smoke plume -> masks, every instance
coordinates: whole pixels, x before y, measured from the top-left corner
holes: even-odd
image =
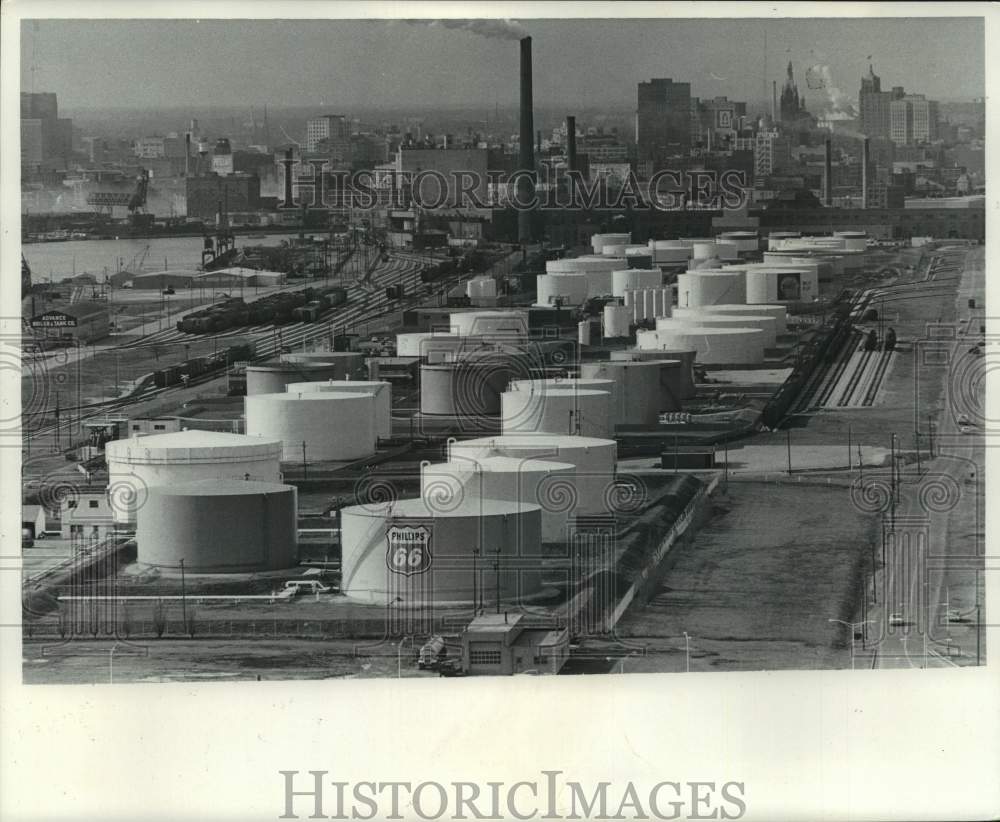
[[[437,19],[433,20],[423,19],[410,19],[405,22],[414,25],[424,25],[465,31],[492,39],[513,40],[519,40],[529,35],[520,24],[513,20],[491,19]]]
[[[806,74],[807,87],[811,90],[823,90],[827,97],[827,108],[822,117],[828,120],[844,120],[853,119],[857,116],[856,111],[849,97],[834,84],[830,68],[827,64],[816,64],[808,68]]]

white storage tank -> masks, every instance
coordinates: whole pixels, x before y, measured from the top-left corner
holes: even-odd
[[[647,288],[661,287],[663,282],[663,274],[657,269],[622,269],[612,272],[612,293],[614,297],[623,298],[626,291]]]
[[[625,245],[631,243],[631,235],[628,233],[607,233],[603,234],[593,234],[591,240],[592,248],[594,254],[602,254],[604,246],[607,244]]]
[[[542,306],[550,306],[555,304],[557,298],[561,298],[563,306],[578,306],[587,301],[589,290],[589,281],[586,274],[553,273],[537,276],[536,281],[536,304]]]
[[[756,232],[746,231],[730,231],[719,234],[719,239],[729,243],[735,244],[740,253],[747,253],[759,251],[759,240]]]
[[[541,509],[536,505],[498,500],[469,500],[450,511],[434,510],[419,499],[406,499],[387,504],[357,505],[341,509],[342,593],[358,600],[403,607],[434,603],[472,603],[477,586],[474,563],[478,561],[484,601],[490,604],[498,583],[491,564],[498,561],[500,600],[521,602],[541,593]]]
[[[688,351],[655,349],[629,349],[618,351],[611,351],[611,361],[678,361],[681,365],[676,377],[678,381],[678,392],[677,396],[681,399],[690,399],[696,395],[696,386],[694,376],[694,366],[696,359],[696,353],[693,349]],[[656,332],[646,332],[652,334]]]
[[[364,356],[358,352],[334,351],[295,351],[281,354],[280,362],[307,364],[325,364],[335,367],[337,376],[332,379],[348,379],[364,375],[365,371]]]
[[[448,460],[469,459],[474,460],[496,455],[525,459],[543,459],[572,464],[575,468],[576,515],[595,515],[608,513],[608,498],[613,488],[618,445],[611,439],[569,435],[533,434],[506,434],[498,437],[488,437],[448,442]]]
[[[297,392],[247,396],[245,406],[247,435],[282,440],[282,459],[287,462],[348,461],[370,456],[376,451],[376,427],[375,396],[370,393]]]
[[[722,240],[718,240],[715,244],[717,258],[722,261],[735,261],[740,259],[740,250],[737,243]]]
[[[144,505],[150,488],[205,479],[222,480],[227,479],[280,482],[281,443],[276,439],[269,440],[237,434],[197,430],[187,430],[178,432],[110,441],[104,447],[109,476],[108,496],[115,521],[119,523],[135,523],[136,511]]]
[[[466,295],[471,299],[489,298],[497,296],[496,282],[492,277],[486,276],[479,276],[471,279],[466,283]]]
[[[469,500],[500,500],[538,505],[541,510],[541,537],[544,542],[563,541],[567,536],[567,526],[575,511],[576,490],[574,480],[576,469],[572,463],[495,455],[470,460],[458,458],[444,463],[424,463],[421,467],[421,497],[429,509],[436,511],[447,511]]]
[[[721,304],[699,309],[675,309],[674,314],[678,318],[703,316],[707,314],[720,314],[730,316],[751,316],[755,315],[771,317],[775,322],[775,329],[778,334],[786,332],[786,323],[787,311],[785,306],[779,305],[753,304]]]
[[[556,390],[591,390],[604,391],[610,394],[609,407],[613,409],[617,407],[617,385],[614,379],[600,378],[548,377],[550,378],[516,379],[511,379],[507,391],[516,391],[540,393]],[[616,420],[612,418],[611,425],[615,424]]]
[[[648,426],[657,424],[660,412],[675,408],[661,408],[662,393],[660,386],[660,364],[656,362],[633,362],[616,360],[581,364],[580,368],[581,376],[590,379],[611,379],[617,384],[616,398],[617,404],[613,412],[613,417],[619,425],[637,425]]]
[[[578,337],[578,344],[581,346],[591,346],[591,324],[589,320],[582,320],[577,323]]]
[[[763,267],[748,269],[746,273],[747,304],[786,302],[812,302],[818,295],[818,277],[815,270],[801,269],[793,267]]]
[[[526,339],[529,333],[527,311],[473,311],[452,313],[450,317],[451,333],[464,337],[481,336],[497,339],[520,341]]]
[[[708,365],[755,364],[763,363],[765,343],[764,332],[757,328],[728,328],[699,326],[676,320],[670,320],[671,325],[658,328],[654,330],[637,332],[637,347],[656,350],[695,349],[698,363]]]
[[[613,432],[611,412],[611,396],[608,392],[589,389],[550,388],[543,392],[529,391],[506,391],[501,396],[502,433],[517,433],[577,434],[594,437],[609,437]]]
[[[678,291],[677,306],[694,308],[719,304],[746,303],[746,285],[745,274],[741,271],[714,271],[690,271],[678,275],[677,281]]]
[[[679,314],[680,309],[671,317],[657,320],[657,329],[671,330],[677,322],[708,328],[758,328],[763,332],[765,348],[773,347],[776,343],[777,332],[774,318],[766,315],[744,314],[737,315],[723,314],[715,314],[708,311],[687,309],[687,314]]]
[[[708,241],[692,242],[692,258],[697,261],[713,259],[719,257],[717,246],[715,242]]]
[[[294,383],[287,386],[285,393],[331,392],[372,394],[375,399],[375,411],[376,433],[379,438],[386,439],[391,438],[392,388],[391,383],[384,381],[350,380]]]
[[[619,338],[628,337],[630,332],[631,312],[628,306],[613,303],[604,305],[603,312],[603,333],[605,338]]]
[[[246,366],[246,388],[248,396],[284,392],[288,384],[295,382],[334,380],[343,379],[348,376],[344,363],[332,362],[271,362]]]
[[[459,417],[469,420],[498,416],[501,409],[500,395],[506,388],[511,377],[519,372],[516,360],[501,354],[494,356],[473,357],[456,362],[420,366],[420,414]]]
[[[297,491],[292,485],[228,479],[211,479],[153,487],[145,504],[139,511],[136,537],[138,562],[180,573],[182,561],[184,573],[256,573],[290,568],[297,565]]]

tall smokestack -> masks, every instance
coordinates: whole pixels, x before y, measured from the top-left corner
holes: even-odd
[[[286,165],[285,181],[285,192],[284,201],[286,205],[290,205],[293,201],[292,190],[292,176],[290,172],[290,163]],[[286,160],[291,161],[293,158],[293,149],[287,148],[285,154]]]
[[[869,206],[869,177],[870,145],[869,138],[865,137],[863,141],[862,160],[862,208],[867,209]]]
[[[773,123],[777,123],[777,96],[776,81],[772,81],[772,95],[771,118]]]
[[[824,205],[828,207],[832,207],[832,158],[831,139],[827,138],[824,142]]]
[[[189,164],[191,145],[191,133],[187,132],[185,135],[185,162],[184,171],[185,177],[190,176],[190,162]]]
[[[520,145],[519,169],[528,174],[523,174],[518,180],[518,198],[522,203],[530,202],[534,195],[534,182],[533,177],[535,165],[533,146],[534,133],[533,112],[531,37],[524,37],[520,42]],[[518,213],[518,239],[522,244],[532,242],[532,212],[522,208]]]
[[[575,116],[566,116],[567,142],[567,166],[568,170],[572,171],[577,169]]]
[[[536,134],[536,154],[541,155],[542,149],[542,131],[537,129]]]

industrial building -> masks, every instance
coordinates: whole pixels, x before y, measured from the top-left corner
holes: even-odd
[[[461,635],[463,669],[470,674],[495,675],[508,675],[526,673],[558,673],[568,659],[570,639],[568,628],[562,627],[529,627],[523,614],[481,614],[472,620]]]
[[[67,341],[74,343],[89,343],[106,338],[110,331],[110,317],[107,304],[103,303],[80,302],[66,305],[32,316],[28,323],[35,339]]]

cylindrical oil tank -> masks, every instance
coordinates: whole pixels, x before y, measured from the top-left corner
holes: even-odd
[[[818,278],[815,269],[790,267],[779,267],[749,268],[746,274],[747,304],[786,302],[810,302],[818,296]]]
[[[135,523],[136,512],[145,504],[151,488],[205,479],[218,480],[232,479],[275,483],[281,480],[280,464],[282,448],[280,440],[201,430],[186,430],[180,432],[110,441],[104,447],[109,476],[107,494],[115,521],[119,523]]]
[[[247,435],[282,440],[282,459],[287,462],[346,461],[368,457],[376,451],[376,425],[375,396],[370,393],[297,392],[247,396],[245,406]]]
[[[536,305],[554,305],[558,297],[560,299],[563,306],[578,306],[587,301],[589,285],[587,276],[582,273],[577,274],[555,273],[551,274],[539,275],[536,279]]]
[[[759,249],[759,240],[756,232],[744,231],[731,231],[729,232],[723,232],[719,235],[719,239],[731,243],[735,243],[739,252],[743,253],[754,252]]]
[[[635,289],[629,289],[624,292],[623,298],[623,302],[625,307],[631,309],[635,302]]]
[[[629,336],[631,316],[631,311],[626,305],[612,304],[606,304],[603,309],[603,333],[605,338],[620,338]]]
[[[468,420],[497,416],[501,409],[500,396],[505,389],[512,375],[518,373],[517,363],[505,355],[499,354],[495,356],[474,357],[456,362],[420,366],[420,414],[461,417]]]
[[[467,282],[466,287],[466,295],[471,299],[493,297],[497,296],[496,280],[491,277],[474,277]]]
[[[655,304],[654,295],[657,289],[653,288],[642,288],[643,304],[643,313],[644,319],[650,320],[655,318]]]
[[[161,486],[150,489],[147,503],[139,510],[136,537],[138,563],[180,572],[182,561],[184,573],[252,573],[285,569],[297,565],[297,491],[292,485],[228,479],[212,479]]]
[[[624,297],[627,290],[661,287],[663,283],[663,274],[657,269],[622,269],[612,272],[612,294],[616,297]]]
[[[587,296],[592,297],[610,294],[612,287],[612,279],[611,272],[617,268],[621,267],[621,259],[617,257],[598,255],[577,257],[569,260],[556,261],[566,265],[561,269],[561,273],[571,273],[585,276],[587,280]]]
[[[623,257],[625,253],[626,244],[611,244],[605,243],[602,248],[601,253],[603,256],[612,257]]]
[[[696,351],[698,362],[705,365],[756,364],[763,362],[765,343],[764,332],[757,328],[728,328],[699,326],[673,320],[671,326],[637,333],[637,347],[666,350],[681,349],[692,349]]]
[[[338,375],[333,379],[348,379],[361,376],[365,373],[364,357],[360,352],[334,351],[297,351],[285,353],[281,357],[281,362],[308,364],[316,363],[335,366],[338,370]]]
[[[293,383],[286,387],[286,393],[331,392],[372,394],[375,398],[375,412],[376,434],[379,438],[386,439],[391,438],[392,384],[384,381],[350,380],[340,380],[337,381]]]
[[[716,241],[715,245],[716,251],[716,257],[721,261],[735,261],[740,259],[740,250],[737,243],[725,241],[720,239]]]
[[[501,338],[505,340],[524,340],[528,335],[528,317],[526,311],[473,311],[469,312],[457,312],[450,315],[451,332],[463,337],[480,336],[492,338]]]
[[[678,374],[679,386],[679,399],[692,399],[696,394],[696,388],[694,376],[694,366],[696,359],[696,352],[692,350],[685,351],[673,350],[645,349],[628,349],[620,351],[611,351],[611,360],[636,361],[678,361],[682,364]],[[650,335],[656,332],[645,332]]]
[[[730,316],[767,316],[773,318],[775,322],[775,329],[778,334],[784,333],[786,329],[786,319],[787,311],[785,307],[781,305],[751,304],[721,304],[711,306],[704,309],[676,309],[675,314],[678,318],[703,316],[705,314],[720,314]]]
[[[589,320],[583,320],[577,323],[578,329],[578,344],[582,346],[587,346],[591,345],[591,325]]]
[[[467,500],[502,500],[540,506],[542,541],[561,541],[567,539],[567,526],[575,511],[576,489],[574,481],[576,469],[571,463],[497,455],[472,460],[459,458],[443,463],[424,463],[421,467],[421,498],[430,510],[449,510]]]
[[[352,598],[377,603],[392,603],[396,609],[432,603],[472,602],[479,582],[473,572],[478,551],[482,579],[490,582],[480,592],[486,602],[493,597],[499,583],[501,601],[530,599],[541,591],[541,509],[537,505],[499,500],[467,500],[450,511],[434,510],[419,499],[405,499],[386,504],[360,505],[341,508],[342,592]],[[495,577],[491,566],[495,561],[499,566]]]
[[[613,431],[611,420],[610,393],[591,389],[549,388],[542,392],[532,391],[505,391],[501,397],[502,433],[516,433],[577,434],[594,437],[609,437]]]
[[[702,242],[696,242],[692,243],[692,258],[695,260],[705,260],[717,258],[719,256],[717,246],[715,242],[710,242],[704,241]]]
[[[246,366],[246,380],[247,396],[284,392],[287,385],[294,382],[317,381],[335,379],[344,379],[347,375],[343,364],[335,362],[271,362]]]
[[[678,291],[677,306],[693,308],[718,304],[746,303],[746,287],[745,274],[740,271],[723,272],[714,270],[709,272],[691,271],[677,275]]]
[[[834,231],[834,237],[842,238],[845,242],[845,249],[849,251],[858,251],[863,252],[867,250],[868,234],[863,231]]]
[[[730,328],[744,327],[761,329],[764,337],[764,344],[766,348],[773,347],[776,343],[776,322],[773,317],[760,314],[743,314],[737,315],[712,313],[707,310],[698,310],[686,309],[683,314],[679,308],[672,317],[657,320],[657,328],[665,328],[669,330],[674,327],[674,323],[685,323],[709,328],[713,327]]]
[[[613,412],[613,417],[619,425],[657,425],[661,411],[674,409],[664,409],[660,407],[662,397],[660,387],[660,364],[655,362],[633,362],[616,360],[581,364],[580,371],[582,377],[592,379],[611,379],[617,384],[616,398],[617,404]]]
[[[535,434],[508,434],[496,437],[487,437],[449,442],[448,460],[479,459],[496,455],[525,459],[529,458],[551,460],[576,466],[576,515],[595,515],[607,513],[609,509],[609,497],[613,488],[617,455],[617,443],[611,439],[569,435]]]
[[[550,378],[520,379],[511,380],[507,390],[540,393],[556,390],[589,390],[604,391],[610,394],[609,407],[614,410],[618,406],[617,387],[616,381],[611,378],[593,378],[551,377]],[[616,425],[616,419],[612,417],[611,426]]]
[[[603,234],[593,234],[591,240],[592,248],[594,254],[602,254],[605,244],[614,244],[623,245],[631,243],[631,235],[628,233],[607,233]]]

